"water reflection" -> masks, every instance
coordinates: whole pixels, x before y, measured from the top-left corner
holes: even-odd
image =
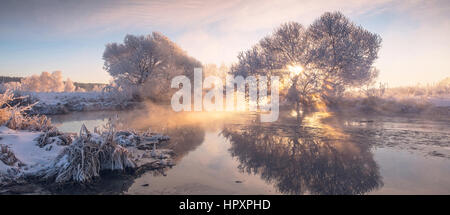
[[[230,142],[229,154],[238,159],[239,163],[237,167],[241,172],[258,175],[266,182],[273,185],[279,192],[287,194],[364,194],[382,186],[379,169],[367,144],[359,144],[348,134],[339,129],[339,121],[323,123],[324,119],[338,119],[325,112],[318,112],[301,118],[299,114],[293,116],[290,112],[282,113],[280,120],[274,123],[261,123],[254,120],[258,116],[246,114],[239,115],[204,113],[175,113],[170,111],[165,107],[149,104],[146,109],[129,112],[108,113],[104,115],[74,117],[75,121],[96,120],[100,122],[106,121],[108,117],[118,114],[121,122],[125,127],[140,130],[145,130],[149,129],[169,135],[172,139],[164,146],[175,151],[174,162],[179,163],[188,154],[205,142],[205,132],[221,130],[221,134]],[[143,175],[139,174],[132,176],[108,176],[100,183],[85,191],[78,189],[64,192],[72,193],[80,192],[113,194],[126,192],[133,185],[134,181]],[[149,172],[154,176],[166,176],[166,169]]]
[[[276,187],[281,193],[290,194],[363,194],[379,188],[383,185],[378,167],[367,144],[352,143],[351,138],[336,128],[322,123],[322,118],[329,116],[321,112],[306,117],[302,120],[298,117],[293,121],[287,118],[280,119],[277,130],[271,125],[256,122],[248,125],[238,126],[229,126],[224,128],[222,134],[231,142],[230,154],[239,160],[240,164],[238,168],[242,171],[249,173],[258,174],[269,183],[274,183]]]
[[[199,126],[200,119],[197,121],[192,121],[193,117],[185,114],[176,114],[166,107],[149,104],[149,108],[138,109],[131,111],[108,111],[81,113],[77,112],[65,115],[59,115],[51,116],[52,122],[61,130],[65,132],[74,133],[78,132],[83,123],[91,130],[95,127],[105,125],[109,118],[116,118],[118,123],[117,127],[145,131],[150,130],[154,132],[160,132],[171,137],[170,141],[163,143],[160,147],[171,149],[174,151],[173,161],[176,163],[187,154],[194,150],[204,142],[205,134],[204,126]],[[134,183],[136,179],[148,174],[156,177],[165,176],[167,172],[170,168],[159,169],[139,172],[132,174],[124,174],[107,172],[102,173],[103,177],[93,184],[80,186],[76,185],[52,186],[45,186],[46,191],[55,194],[121,194],[127,192]],[[41,187],[30,187],[30,192]]]
[[[272,194],[276,193],[293,194],[354,194],[377,193],[449,193],[449,166],[447,157],[434,156],[430,157],[423,156],[435,151],[448,155],[448,120],[438,121],[416,118],[388,117],[334,116],[326,112],[320,112],[309,115],[288,110],[280,112],[280,119],[273,123],[259,123],[257,114],[239,113],[209,113],[203,112],[175,113],[168,107],[148,104],[146,108],[132,111],[93,113],[75,113],[64,116],[52,116],[52,119],[68,132],[77,132],[82,123],[88,123],[88,127],[105,123],[108,118],[118,114],[124,127],[139,130],[148,130],[165,133],[172,138],[165,147],[175,150],[175,168],[147,172],[142,175],[127,176],[107,175],[97,184],[86,189],[61,190],[55,193],[81,193],[114,194],[120,193],[139,194],[173,193],[178,194]],[[411,154],[411,150],[420,153]]]

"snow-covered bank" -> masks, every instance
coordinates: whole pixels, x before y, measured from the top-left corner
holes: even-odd
[[[4,126],[0,126],[0,145],[3,149],[0,157],[4,157],[4,159],[0,159],[0,184],[6,180],[15,180],[22,178],[26,175],[33,175],[45,168],[48,162],[55,159],[60,152],[64,147],[57,144],[49,144],[44,147],[39,147],[36,140],[43,132],[18,131],[10,129]],[[4,163],[7,157],[12,161]]]
[[[161,168],[173,165],[171,158],[172,151],[165,149],[155,149],[158,144],[170,138],[157,134],[122,131],[117,132],[96,130],[93,134],[83,127],[79,136],[55,136],[48,138],[48,132],[16,131],[1,125],[0,130],[0,185],[4,186],[10,183],[20,181],[26,182],[30,180],[39,181],[65,183],[70,182],[87,183],[100,176],[102,171],[118,171],[123,172],[127,170],[143,171],[147,169]],[[58,141],[67,137],[71,138],[70,143]]]
[[[29,103],[38,103],[31,108],[31,113],[36,114],[52,115],[57,114],[63,114],[75,111],[91,111],[114,110],[121,110],[131,108],[137,104],[129,98],[123,97],[111,92],[21,92],[20,95],[25,96],[29,96]]]
[[[155,148],[157,144],[169,139],[165,136],[148,132],[142,133],[123,130],[117,131],[118,120],[111,119],[104,127],[97,127],[90,133],[83,123],[79,134],[66,134],[59,131],[46,116],[38,115],[30,115],[26,113],[30,108],[35,107],[28,102],[23,103],[25,99],[29,99],[32,97],[15,97],[10,90],[0,95],[0,185],[4,186],[8,184],[35,181],[65,183],[71,182],[80,183],[88,183],[100,176],[101,171],[111,171],[140,170],[148,168],[160,168],[172,165],[170,150],[159,150]],[[73,107],[78,107],[81,103],[98,102],[102,108],[105,104],[105,98],[104,94],[86,93],[38,93],[33,96],[38,96],[43,105],[61,105],[60,101],[68,101]],[[118,104],[123,104],[124,100],[113,100]]]
[[[427,100],[432,104],[437,107],[450,107],[450,97],[432,97]]]
[[[450,97],[413,97],[399,98],[385,97],[371,96],[369,97],[346,97],[339,100],[330,106],[331,110],[335,110],[340,112],[357,113],[370,114],[389,115],[408,114],[449,117],[450,113]]]

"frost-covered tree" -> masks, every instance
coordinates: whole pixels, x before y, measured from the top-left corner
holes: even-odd
[[[327,12],[318,19],[308,28],[307,35],[310,41],[309,49],[312,61],[315,67],[325,73],[325,86],[330,89],[328,93],[335,92],[340,93],[344,90],[346,86],[361,86],[371,81],[377,76],[378,72],[371,66],[378,57],[378,52],[381,45],[381,39],[379,35],[369,32],[362,27],[354,24],[340,12]]]
[[[180,74],[191,76],[195,67],[201,66],[200,62],[190,57],[179,47],[167,37],[159,33],[153,32],[152,34],[144,36],[127,35],[122,44],[114,43],[107,44],[103,55],[104,63],[104,69],[113,77],[116,84],[122,88],[132,90],[142,90],[142,88],[147,88],[145,94],[140,96],[149,97],[156,96],[155,92],[165,91],[169,91],[170,87],[169,81],[173,77]]]
[[[59,71],[55,71],[51,73],[47,72],[43,72],[39,75],[33,75],[29,77],[27,77],[21,80],[22,85],[21,90],[25,91],[42,92],[59,92],[64,91],[64,85],[62,77],[62,73]]]
[[[306,104],[313,93],[317,92],[319,82],[321,77],[318,71],[310,67],[311,63],[311,59],[308,48],[309,44],[305,29],[301,24],[293,22],[289,22],[276,29],[274,33],[268,36],[263,39],[249,50],[240,53],[238,57],[239,62],[232,67],[231,72],[235,75],[240,75],[244,76],[251,75],[261,75],[270,76],[275,75],[280,76],[281,84],[280,95],[286,98],[298,106],[302,103]]]
[[[75,87],[73,83],[69,78],[65,81],[63,81],[62,73],[59,71],[55,71],[51,73],[47,72],[43,72],[39,75],[34,75],[27,77],[23,78],[20,83],[18,82],[11,84],[6,84],[4,88],[11,90],[15,90],[33,92],[71,92],[75,90]]]
[[[266,37],[250,49],[238,55],[238,62],[231,68],[231,73],[235,75],[276,75],[281,76],[283,90],[279,93],[296,104],[309,104],[319,95],[327,98],[338,95],[348,87],[360,86],[374,79],[378,73],[372,66],[377,56],[381,41],[380,37],[352,23],[340,12],[324,14],[306,29],[301,24],[292,22],[281,25],[274,33]]]
[[[158,34],[154,34],[145,36],[141,36],[127,35],[124,40],[123,44],[112,43],[107,45],[102,58],[105,60],[104,67],[108,73],[117,79],[126,79],[130,84],[140,85],[144,83],[150,75],[160,68],[165,66],[164,55],[166,51],[162,47],[158,46],[157,41]]]
[[[301,24],[293,22],[289,22],[281,25],[273,34],[267,37],[260,41],[260,45],[262,50],[263,60],[263,66],[272,70],[283,70],[280,72],[290,72],[282,69],[289,65],[301,65],[304,67],[309,64],[308,47],[308,41],[305,35],[305,29]]]
[[[309,38],[307,36],[305,28],[300,23],[290,22],[280,26],[273,34],[267,37],[260,42],[263,57],[264,67],[282,77],[283,84],[282,85],[287,91],[286,98],[297,106],[298,110],[300,104],[310,104],[311,102],[312,95],[318,92],[322,77],[320,71],[313,67],[309,48],[310,46]]]
[[[68,78],[64,83],[64,91],[67,92],[72,92],[76,90],[76,88],[74,84],[71,80],[71,79]]]
[[[223,80],[224,81],[226,80],[226,76],[228,73],[230,69],[228,66],[222,63],[219,67],[215,64],[205,64],[203,67],[204,76],[206,77],[209,76],[216,76]]]

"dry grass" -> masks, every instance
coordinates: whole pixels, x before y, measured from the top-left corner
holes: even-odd
[[[420,114],[428,112],[433,109],[433,105],[426,100],[410,99],[390,99],[382,98],[374,96],[358,98],[348,98],[340,100],[333,108],[343,111],[368,113],[381,114]]]
[[[104,170],[116,170],[123,171],[128,168],[135,168],[136,165],[132,159],[130,154],[127,149],[117,144],[113,139],[114,132],[103,132],[102,134],[90,133],[84,125],[83,125],[80,131],[80,135],[74,140],[72,144],[65,148],[62,152],[43,173],[43,179],[53,179],[58,183],[63,183],[72,181],[82,183],[89,183],[95,178],[100,176],[100,172]]]
[[[367,87],[348,91],[343,97],[339,99],[336,105],[339,110],[344,111],[356,111],[366,113],[389,114],[446,114],[445,108],[438,108],[434,102],[433,104],[433,98],[436,100],[450,98],[450,77],[436,84],[421,85],[401,87],[388,88],[386,84],[380,84],[377,86]]]
[[[0,161],[9,166],[12,166],[18,162],[18,160],[12,152],[13,151],[10,151],[8,147],[5,145],[0,144]]]
[[[35,139],[38,143],[36,144],[41,148],[49,144],[56,143],[54,144],[61,145],[70,145],[72,142],[72,138],[67,134],[65,134],[59,131],[55,128],[54,128],[45,132]]]
[[[45,116],[40,116],[38,115],[32,116],[25,114],[25,110],[26,111],[30,110],[33,105],[21,106],[18,104],[11,106],[10,103],[15,100],[19,99],[23,99],[23,97],[14,97],[14,95],[11,91],[7,91],[0,95],[0,125],[4,125],[11,129],[18,130],[43,131],[48,131],[53,129],[50,119]]]

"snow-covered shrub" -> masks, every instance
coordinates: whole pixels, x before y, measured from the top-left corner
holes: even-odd
[[[43,115],[40,115],[28,116],[23,113],[24,110],[19,108],[15,108],[12,112],[10,119],[7,121],[5,125],[9,128],[15,130],[19,130],[40,131],[47,131],[53,128],[52,124],[50,119]]]
[[[15,91],[20,90],[22,85],[21,86],[21,82],[9,82],[5,83],[1,83],[0,86],[0,91],[3,92],[7,91],[8,90]]]
[[[118,170],[122,171],[128,168],[135,168],[136,165],[127,149],[117,144],[113,139],[114,131],[104,132],[100,134],[94,133],[90,133],[84,125],[83,125],[80,131],[80,135],[74,140],[72,144],[65,148],[43,173],[45,179],[53,178],[56,182],[61,183],[73,181],[75,182],[86,183],[91,181],[100,175],[100,171],[107,170]]]
[[[15,176],[19,173],[18,168],[19,166],[23,166],[23,164],[15,155],[11,149],[9,149],[7,145],[0,144],[0,187],[3,185],[16,181],[16,177]]]
[[[117,131],[119,132],[115,132],[114,137],[115,142],[122,146],[127,147],[133,146],[143,150],[148,149],[153,149],[154,144],[164,141],[168,141],[170,139],[169,137],[164,135],[151,133],[152,132],[139,133],[132,131]],[[147,144],[141,144],[141,142],[145,142]],[[152,145],[152,147],[149,146]]]
[[[11,112],[10,107],[8,103],[12,101],[14,98],[13,92],[9,91],[4,92],[6,93],[0,94],[0,124],[4,124],[5,123],[9,120],[11,116]]]
[[[13,152],[10,150],[9,149],[6,145],[0,144],[0,161],[9,166],[13,166],[14,165],[18,162],[20,162],[15,156]]]
[[[64,86],[65,84],[64,88],[64,92],[72,92],[76,90],[76,88],[73,82],[69,78],[65,81]]]
[[[45,116],[41,116],[37,115],[31,116],[25,114],[24,112],[30,109],[33,105],[21,106],[18,104],[11,106],[9,103],[16,99],[11,91],[7,91],[0,95],[0,125],[4,125],[11,129],[18,130],[43,131],[47,131],[53,128],[49,119]]]
[[[55,128],[52,129],[45,132],[35,139],[36,142],[37,140],[37,145],[42,148],[43,147],[49,144],[56,143],[54,144],[64,146],[66,145],[70,145],[72,142],[72,138],[67,134],[65,134],[61,132]]]
[[[116,142],[120,145],[126,147],[131,146],[135,146],[139,145],[140,141],[140,136],[134,133],[135,132],[125,131],[118,131],[120,132],[116,132],[114,137]]]

